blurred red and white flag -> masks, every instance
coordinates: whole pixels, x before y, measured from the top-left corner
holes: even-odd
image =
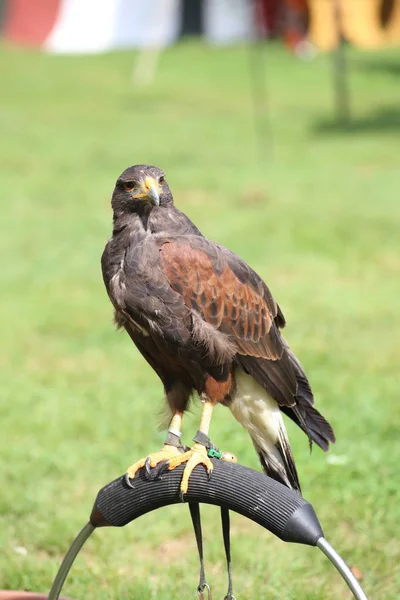
[[[205,36],[208,41],[219,44],[231,43],[252,37],[254,24],[253,5],[252,0],[0,0],[1,35],[6,41],[16,44],[41,47],[49,52],[64,54],[82,54],[103,52],[123,48],[161,48],[173,43],[183,35],[193,34]]]
[[[212,43],[231,43],[248,38],[252,35],[254,26],[253,3],[249,0],[0,0],[2,37],[11,43],[40,47],[52,53],[76,54],[96,53],[125,48],[164,47],[174,42],[183,35],[195,33],[204,36]]]

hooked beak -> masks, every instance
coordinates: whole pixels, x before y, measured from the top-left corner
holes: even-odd
[[[142,197],[149,200],[151,202],[156,206],[160,206],[160,191],[158,183],[153,177],[146,176],[144,183],[142,185]]]

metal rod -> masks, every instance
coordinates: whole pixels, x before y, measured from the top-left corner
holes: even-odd
[[[317,545],[337,569],[340,573],[357,600],[369,600],[361,587],[361,586],[352,572],[346,563],[333,547],[329,543],[323,536],[317,541]]]
[[[61,564],[61,565],[55,578],[48,597],[48,600],[58,600],[63,585],[73,563],[77,555],[86,541],[90,536],[96,527],[89,521],[79,533],[71,545]]]
[[[230,546],[230,517],[229,510],[225,507],[221,507],[221,517],[223,534],[223,538],[226,557],[227,564],[228,578],[228,590],[224,600],[237,600],[233,594],[232,571],[231,557]]]
[[[256,139],[256,149],[260,165],[264,173],[268,158],[271,163],[273,151],[273,143],[272,128],[269,113],[269,104],[266,65],[267,67],[265,52],[264,33],[261,23],[262,13],[261,15],[262,8],[260,0],[251,0],[254,17],[254,40],[250,45],[250,80],[253,109],[254,127],[254,131]]]
[[[198,596],[199,599],[204,599],[204,590],[207,589],[208,596],[209,600],[211,600],[211,590],[209,585],[206,581],[204,564],[203,545],[201,522],[200,512],[200,508],[199,503],[189,502],[189,507],[193,526],[195,534],[198,551],[200,562],[200,569],[199,584],[197,588]]]
[[[342,12],[340,0],[333,0],[333,8],[338,40],[337,46],[333,53],[334,81],[334,87],[336,102],[336,106],[337,120],[343,125],[349,124],[350,120],[350,100],[345,43],[342,30]]]

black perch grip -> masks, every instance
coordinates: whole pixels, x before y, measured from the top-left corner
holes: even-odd
[[[225,507],[250,519],[267,529],[284,541],[300,543],[315,546],[323,534],[321,527],[311,504],[297,493],[263,474],[238,464],[213,459],[214,470],[209,481],[205,468],[201,466],[196,467],[190,477],[188,493],[184,497],[185,502],[193,501]],[[90,519],[94,527],[107,526],[123,526],[142,515],[161,507],[181,502],[179,487],[184,467],[182,465],[171,471],[164,471],[161,479],[149,480],[143,468],[130,483],[132,487],[127,484],[124,476],[117,479],[102,488],[97,496]]]

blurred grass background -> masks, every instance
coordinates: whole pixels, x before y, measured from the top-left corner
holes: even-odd
[[[110,196],[118,174],[132,163],[153,163],[164,168],[178,204],[208,236],[240,254],[265,278],[288,318],[286,336],[306,368],[317,398],[317,406],[334,426],[338,441],[328,456],[316,448],[310,457],[306,437],[292,425],[288,427],[305,497],[313,503],[329,540],[363,574],[365,590],[373,600],[398,598],[400,590],[399,557],[399,403],[398,399],[400,262],[399,143],[400,126],[398,53],[388,51],[368,55],[350,50],[353,124],[345,132],[332,121],[331,61],[324,55],[309,63],[298,62],[278,46],[267,47],[268,111],[268,151],[260,167],[255,142],[248,48],[218,49],[191,42],[164,51],[153,86],[137,90],[131,81],[135,55],[129,52],[89,57],[58,57],[1,48],[0,148],[1,244],[1,469],[0,588],[48,591],[62,557],[79,528],[86,522],[98,488],[122,473],[133,460],[161,446],[165,435],[156,430],[163,401],[160,383],[123,333],[116,333],[111,321],[112,311],[103,286],[99,263],[104,244],[111,232]],[[63,592],[76,600],[197,598],[198,559],[188,511],[179,505],[145,516],[125,529],[96,532],[78,558]],[[237,598],[333,599],[350,597],[341,578],[316,549],[285,544],[238,515],[232,515],[234,588]],[[203,519],[208,577],[216,599],[226,593],[226,578],[218,509],[205,506]],[[236,453],[243,464],[259,469],[251,442],[223,406],[215,414],[211,434],[215,443]],[[199,405],[184,422],[184,439],[188,444],[197,428]]]

